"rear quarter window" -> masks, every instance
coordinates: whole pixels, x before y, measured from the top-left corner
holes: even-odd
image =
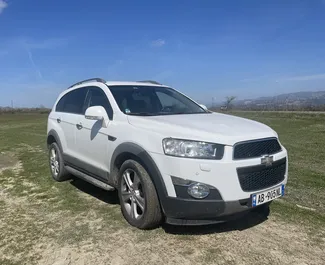
[[[85,87],[81,88],[79,88],[65,94],[59,101],[56,106],[56,112],[61,112],[77,114],[84,114],[83,108],[86,96],[88,89]]]

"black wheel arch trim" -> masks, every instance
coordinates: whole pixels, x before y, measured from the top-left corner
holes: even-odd
[[[116,161],[120,155],[126,154],[130,154],[137,158],[142,165],[146,169],[154,184],[163,212],[165,212],[166,203],[168,195],[166,187],[162,176],[156,164],[148,152],[140,146],[134,143],[128,142],[119,145],[115,150],[112,156],[111,161],[111,168],[110,172],[112,172],[114,166]],[[113,182],[118,181],[117,180],[110,180]],[[112,174],[109,176],[116,175],[116,174]]]
[[[55,141],[58,145],[60,149],[61,152],[63,153],[62,145],[58,134],[55,130],[51,129],[48,133],[47,138],[47,147],[48,145],[49,147],[48,142],[50,136],[54,137]]]

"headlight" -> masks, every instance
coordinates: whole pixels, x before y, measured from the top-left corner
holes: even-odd
[[[196,141],[185,140],[170,138],[164,138],[163,141],[163,148],[166,155],[181,157],[193,158],[208,159],[222,159],[224,152],[224,145],[217,144],[213,143],[202,142]]]

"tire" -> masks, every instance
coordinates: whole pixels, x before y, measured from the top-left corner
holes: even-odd
[[[122,165],[119,172],[118,181],[118,191],[121,209],[121,211],[124,217],[129,224],[140,229],[152,229],[158,227],[162,219],[162,214],[159,201],[155,187],[148,173],[141,164],[133,160],[127,160]]]
[[[70,174],[67,172],[64,166],[64,161],[59,147],[56,143],[52,143],[49,148],[49,165],[52,177],[55,181],[60,182],[65,181],[71,178]]]

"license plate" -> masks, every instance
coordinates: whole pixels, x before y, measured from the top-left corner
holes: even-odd
[[[282,196],[284,196],[284,185],[282,185],[277,187],[258,193],[254,194],[253,193],[251,197],[252,199],[252,207],[253,207],[266,203]]]

